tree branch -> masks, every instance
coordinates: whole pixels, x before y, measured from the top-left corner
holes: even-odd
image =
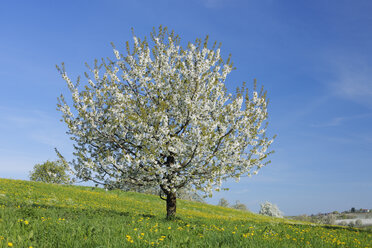
[[[161,192],[162,191],[159,191],[159,195],[160,199],[161,199],[165,201],[168,199],[162,197]]]

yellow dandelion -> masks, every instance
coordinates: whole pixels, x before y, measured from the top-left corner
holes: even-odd
[[[8,243],[8,247],[13,247],[13,243],[9,242]]]

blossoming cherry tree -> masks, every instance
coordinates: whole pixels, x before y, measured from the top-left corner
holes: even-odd
[[[127,41],[125,54],[120,53],[113,45],[115,59],[102,60],[100,65],[96,60],[93,69],[87,65],[90,73],[85,73],[87,83],[83,88],[79,87],[80,77],[75,84],[66,73],[64,65],[58,68],[72,95],[72,110],[62,94],[58,100],[58,108],[63,114],[63,119],[68,127],[68,133],[75,142],[75,158],[71,163],[76,176],[81,179],[103,185],[107,188],[123,188],[129,185],[142,186],[159,186],[161,192],[160,197],[166,201],[167,218],[175,217],[177,192],[182,188],[188,187],[211,195],[212,189],[219,190],[223,181],[231,177],[238,180],[243,175],[256,174],[259,169],[271,161],[264,161],[269,153],[268,148],[274,139],[265,136],[267,124],[267,107],[266,92],[253,90],[250,95],[244,84],[235,95],[228,94],[224,82],[234,67],[229,57],[225,62],[220,56],[220,46],[208,48],[208,37],[203,41],[197,38],[195,43],[189,43],[185,49],[180,45],[180,37],[165,27],[160,27],[151,33],[150,41],[133,36],[134,41],[132,47]]]

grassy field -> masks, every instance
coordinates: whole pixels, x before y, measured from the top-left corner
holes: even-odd
[[[271,218],[237,210],[194,202],[178,200],[177,212],[178,218],[172,221],[165,220],[165,203],[156,196],[130,192],[108,191],[86,187],[57,185],[16,180],[0,179],[0,247],[49,247],[175,247],[179,248],[184,247],[283,247],[287,248],[294,247],[372,247],[372,231],[332,226],[324,226],[298,222],[284,219]]]

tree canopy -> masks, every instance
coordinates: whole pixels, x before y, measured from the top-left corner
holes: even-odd
[[[55,161],[49,161],[49,160],[41,164],[36,164],[33,169],[30,173],[29,178],[33,181],[37,181],[49,183],[64,184],[70,184],[73,182],[67,172],[67,168],[63,162],[63,161],[59,160]]]
[[[59,99],[58,108],[63,114],[63,119],[68,127],[68,133],[75,142],[75,159],[71,162],[78,178],[95,182],[109,188],[121,188],[126,185],[147,186],[160,186],[162,193],[161,197],[167,201],[167,217],[175,216],[176,211],[176,197],[179,190],[186,187],[191,187],[211,195],[212,189],[219,190],[223,181],[231,177],[238,180],[243,175],[252,175],[269,162],[265,160],[269,153],[268,148],[274,139],[265,136],[268,116],[266,94],[263,90],[257,91],[255,85],[251,94],[243,83],[235,95],[228,94],[225,85],[226,76],[233,70],[233,64],[229,58],[225,61],[221,58],[220,47],[216,43],[208,49],[208,35],[204,40],[196,39],[194,43],[188,42],[186,49],[181,46],[180,37],[161,25],[158,30],[154,29],[150,34],[150,41],[133,36],[133,44],[126,42],[126,50],[124,54],[118,51],[113,44],[115,59],[102,59],[100,65],[96,59],[93,67],[87,66],[90,73],[85,73],[87,84],[80,88],[80,77],[75,84],[67,74],[64,64],[58,68],[72,95],[72,110],[62,94]]]

